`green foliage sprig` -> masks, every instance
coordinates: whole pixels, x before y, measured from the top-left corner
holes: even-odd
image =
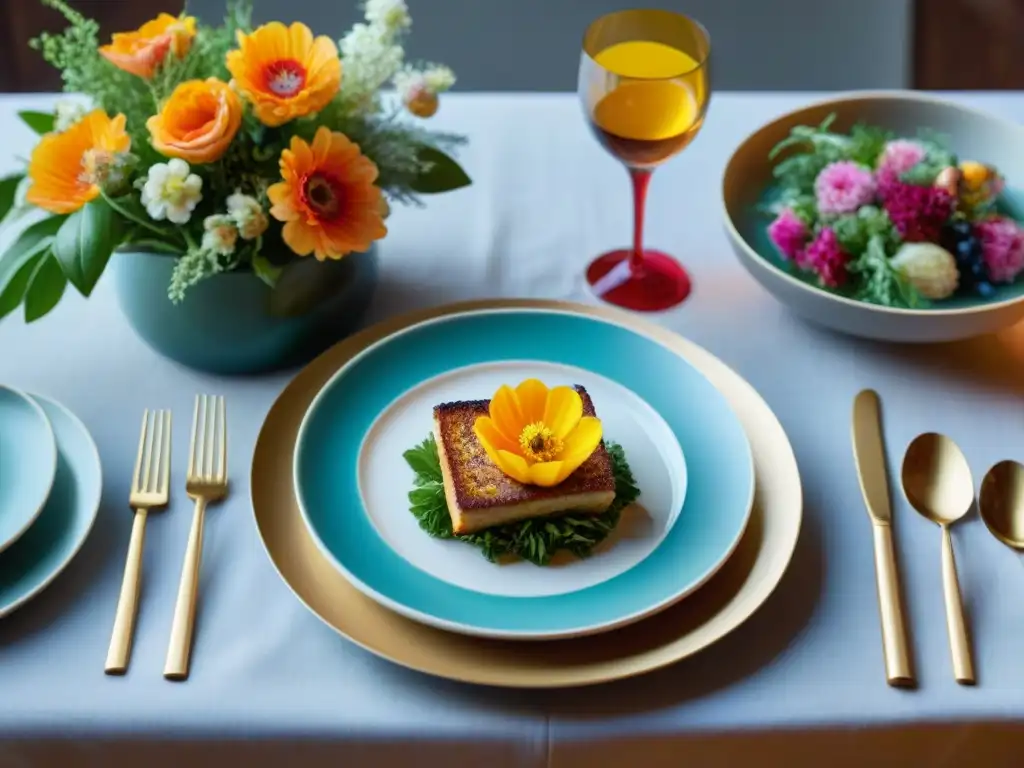
[[[614,530],[624,509],[635,501],[640,494],[622,448],[618,444],[606,441],[605,445],[611,459],[617,495],[608,510],[598,515],[569,514],[539,518],[493,527],[477,533],[455,535],[453,531],[444,491],[439,455],[435,440],[432,434],[420,444],[405,452],[404,457],[415,473],[414,488],[409,495],[412,513],[417,519],[421,528],[431,536],[440,539],[457,539],[479,548],[486,559],[493,562],[504,557],[519,557],[540,566],[548,565],[558,551],[565,550],[580,558],[585,558]]]

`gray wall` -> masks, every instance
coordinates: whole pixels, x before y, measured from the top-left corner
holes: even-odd
[[[713,54],[713,80],[716,88],[734,90],[828,90],[909,86],[913,0],[647,0],[637,4],[622,0],[408,0],[415,24],[407,49],[410,57],[440,60],[456,69],[459,90],[574,90],[581,35],[589,21],[605,12],[635,5],[675,9],[700,19],[711,33]],[[254,0],[257,20],[305,21],[318,33],[337,37],[360,16],[356,0]],[[224,0],[189,0],[190,9],[207,21],[222,18]]]

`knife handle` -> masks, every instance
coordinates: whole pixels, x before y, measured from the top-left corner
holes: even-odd
[[[875,564],[883,642],[884,659],[888,684],[895,687],[913,687],[916,683],[911,667],[904,614],[900,592],[891,525],[873,522]]]

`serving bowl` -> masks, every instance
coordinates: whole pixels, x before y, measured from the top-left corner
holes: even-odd
[[[939,98],[911,91],[851,92],[814,103],[778,117],[750,134],[732,154],[725,171],[722,188],[724,227],[734,252],[751,275],[777,299],[804,319],[843,333],[892,342],[921,343],[951,341],[995,332],[1024,319],[1024,278],[998,287],[990,298],[957,296],[919,309],[894,308],[868,303],[827,291],[793,273],[777,253],[766,233],[770,220],[758,207],[773,187],[773,163],[768,153],[798,125],[818,125],[831,114],[837,115],[831,129],[843,133],[859,121],[885,128],[900,136],[913,137],[923,128],[943,135],[958,157],[995,165],[1008,181],[1004,197],[1018,205],[1013,187],[1024,188],[1024,126]]]

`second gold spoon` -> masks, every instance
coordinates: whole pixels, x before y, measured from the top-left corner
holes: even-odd
[[[901,473],[903,490],[910,504],[923,516],[942,528],[942,574],[949,639],[955,679],[962,685],[972,685],[976,682],[972,655],[963,610],[949,526],[967,514],[974,499],[974,489],[969,466],[959,447],[948,437],[935,433],[927,433],[917,437],[909,446],[905,455]]]

